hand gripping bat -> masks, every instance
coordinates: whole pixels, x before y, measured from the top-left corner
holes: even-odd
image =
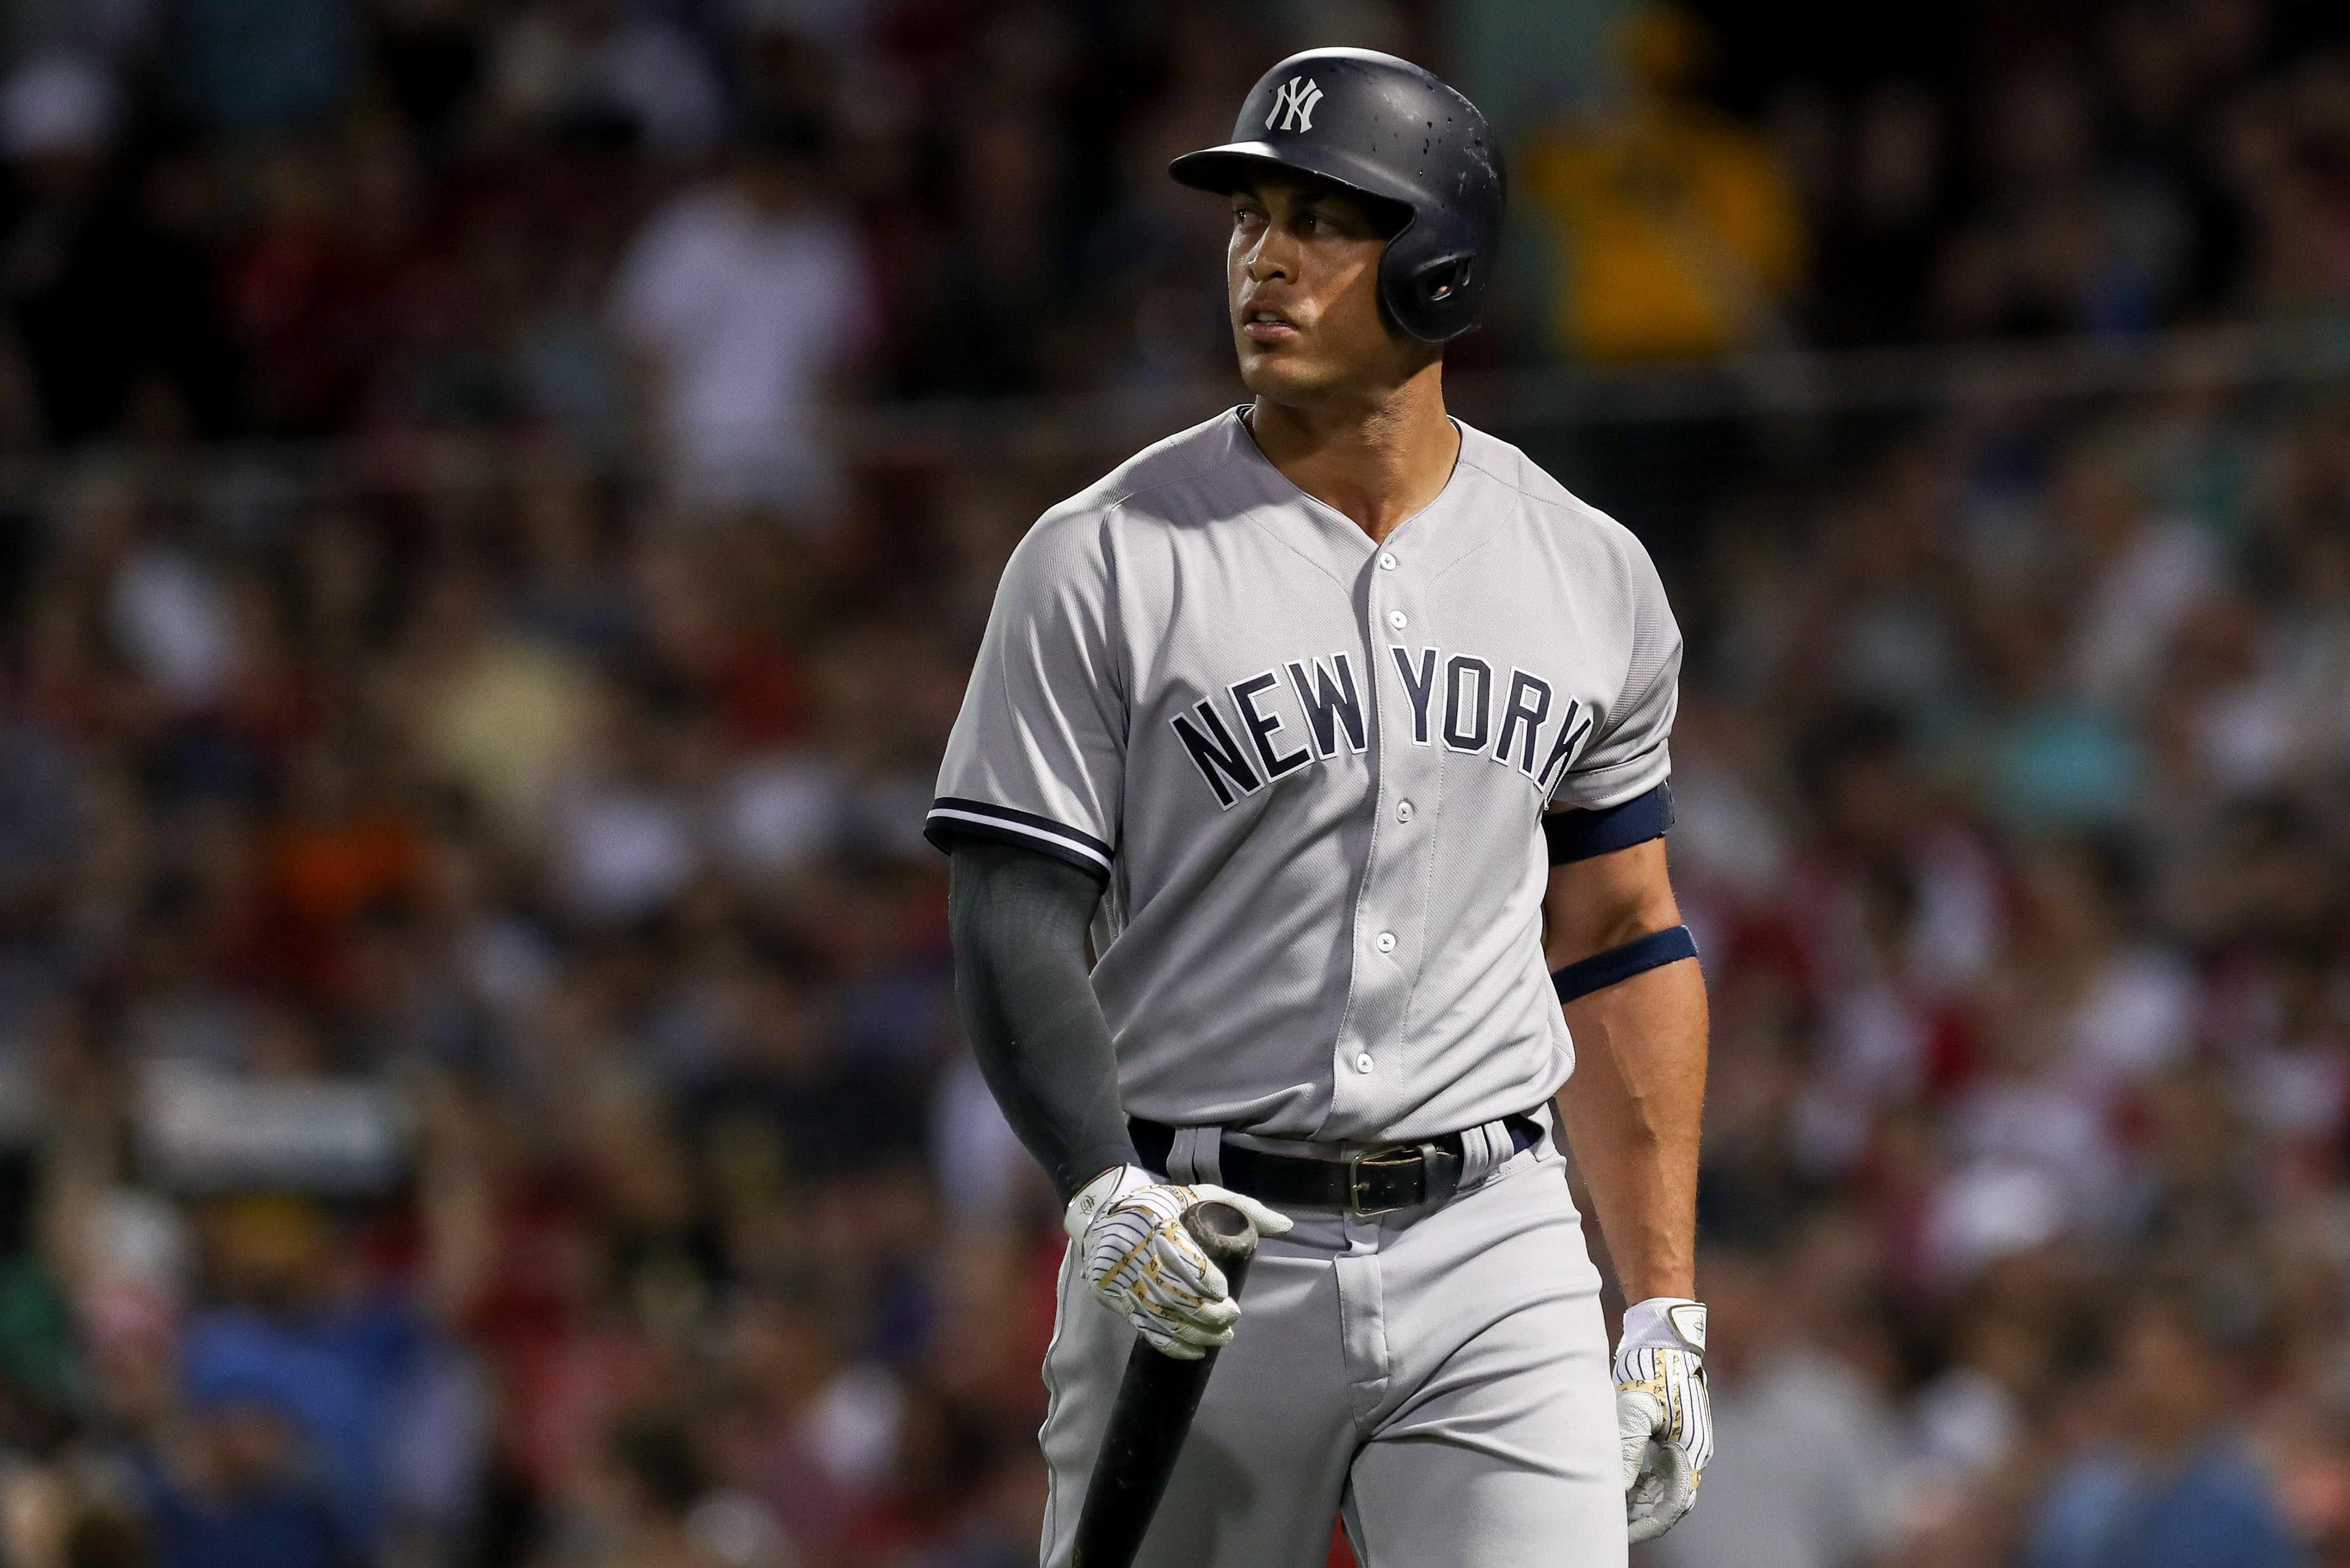
[[[1211,1349],[1195,1362],[1164,1355],[1138,1337],[1123,1375],[1106,1434],[1096,1459],[1078,1524],[1070,1568],[1131,1568],[1178,1460],[1219,1352]],[[1229,1203],[1209,1201],[1194,1204],[1181,1218],[1188,1231],[1226,1277],[1231,1294],[1237,1300],[1259,1240],[1249,1218]]]

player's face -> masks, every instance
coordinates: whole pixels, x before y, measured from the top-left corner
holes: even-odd
[[[1379,309],[1377,276],[1387,237],[1364,202],[1328,184],[1274,176],[1232,196],[1232,224],[1227,255],[1228,303],[1242,376],[1251,391],[1277,402],[1305,401],[1401,383],[1428,361],[1428,350],[1390,330]]]

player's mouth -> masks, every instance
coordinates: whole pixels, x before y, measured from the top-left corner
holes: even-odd
[[[1253,306],[1243,312],[1243,330],[1252,339],[1261,343],[1271,343],[1298,337],[1298,328],[1284,313],[1265,307]]]

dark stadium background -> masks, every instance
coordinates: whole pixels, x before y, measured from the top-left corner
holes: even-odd
[[[2350,31],[2340,5],[2228,0],[1641,9],[1612,0],[1184,4],[1163,0],[8,0],[0,27],[0,1552],[7,1568],[992,1568],[1033,1561],[1055,1215],[956,1038],[945,959],[943,867],[917,829],[1000,562],[1039,508],[1237,394],[1219,320],[1220,208],[1161,178],[1168,155],[1221,137],[1247,83],[1290,47],[1366,42],[1443,69],[1494,113],[1515,182],[1504,298],[1454,358],[1456,405],[1638,530],[1664,565],[1691,643],[1677,747],[1675,873],[1707,957],[1716,1033],[1702,1214],[1721,1451],[1692,1518],[1648,1554],[1669,1568],[2266,1568],[2350,1559]]]

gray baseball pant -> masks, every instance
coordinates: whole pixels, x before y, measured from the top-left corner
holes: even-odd
[[[1627,1556],[1624,1501],[1600,1285],[1552,1141],[1511,1155],[1506,1128],[1495,1122],[1466,1135],[1463,1180],[1449,1202],[1365,1218],[1321,1209],[1294,1211],[1295,1231],[1263,1242],[1245,1286],[1234,1343],[1222,1353],[1137,1568],[1324,1568],[1333,1518],[1341,1516],[1364,1568],[1623,1568]],[[1051,1477],[1041,1556],[1045,1568],[1066,1568],[1088,1477],[1135,1334],[1086,1289],[1073,1251],[1061,1267],[1056,1329],[1044,1368],[1051,1400],[1041,1438]],[[1217,1128],[1184,1129],[1170,1163],[1173,1180],[1214,1180]],[[1272,1152],[1306,1153],[1311,1146],[1253,1139]]]

